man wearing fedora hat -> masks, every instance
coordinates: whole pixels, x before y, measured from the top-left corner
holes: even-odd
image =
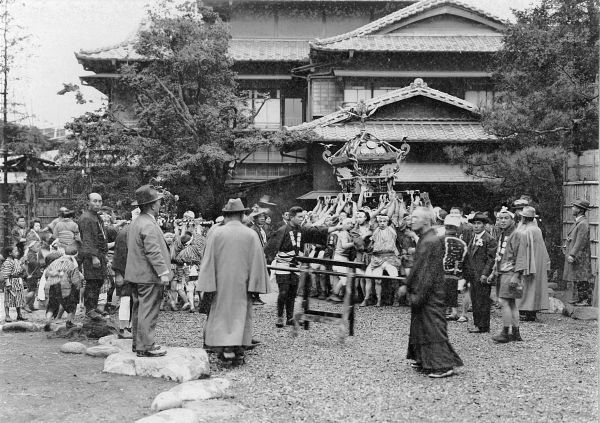
[[[568,290],[572,293],[572,302],[576,302],[580,305],[590,305],[593,297],[593,283],[589,283],[592,278],[590,236],[590,230],[589,223],[586,217],[586,213],[591,207],[589,201],[582,199],[576,199],[572,204],[572,213],[575,219],[575,224],[568,232],[564,247],[565,260],[563,278],[567,283]]]
[[[131,284],[131,293],[133,305],[131,314],[133,343],[131,348],[136,351],[138,357],[156,357],[166,355],[166,350],[154,343],[154,333],[163,293],[163,286],[169,284],[173,276],[171,270],[169,250],[157,222],[156,217],[159,213],[163,196],[155,189],[149,185],[144,185],[136,190],[135,195],[137,203],[141,211],[140,215],[132,222],[129,228],[127,243],[127,259],[124,279]]]
[[[240,198],[229,200],[223,209],[224,221],[222,225],[215,225],[208,232],[204,254],[199,271],[197,290],[205,294],[213,293],[204,332],[204,343],[206,348],[217,353],[222,360],[231,361],[235,364],[243,363],[244,350],[252,347],[253,293],[269,293],[268,275],[265,258],[257,233],[242,223],[246,210]]]
[[[468,330],[471,333],[485,333],[489,332],[490,326],[490,320],[491,302],[490,298],[491,286],[488,281],[492,271],[496,254],[497,242],[485,229],[485,224],[490,222],[486,213],[476,212],[468,222],[472,224],[474,234],[469,241],[466,264],[467,264],[466,276],[470,286],[470,291],[473,310],[473,316],[474,328]]]

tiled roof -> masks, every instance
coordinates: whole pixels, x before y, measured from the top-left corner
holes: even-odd
[[[403,122],[395,121],[393,122],[369,122],[365,123],[366,131],[382,141],[391,142],[399,142],[406,136],[408,142],[462,142],[493,141],[498,138],[486,132],[480,122]],[[325,126],[312,129],[326,141],[348,141],[360,133],[361,126],[358,122],[349,124]]]
[[[357,37],[346,39],[336,42],[324,44],[311,43],[314,49],[324,51],[346,51],[350,50],[359,51],[398,52],[404,51],[417,52],[496,52],[501,48],[502,42],[502,35],[473,35],[469,36],[453,35],[368,35],[370,36]]]
[[[310,47],[307,40],[265,39],[230,39],[229,54],[234,61],[289,61],[293,62],[304,61],[308,61]],[[99,60],[140,61],[147,59],[135,51],[135,40],[130,39],[118,44],[103,48],[92,50],[82,50],[74,55],[80,60]]]
[[[404,162],[400,165],[398,173],[394,177],[396,183],[465,183],[482,182],[485,180],[467,174],[460,166],[456,165],[440,163],[408,163]]]
[[[90,50],[81,50],[75,53],[76,58],[79,60],[116,60],[127,61],[125,60],[139,61],[146,60],[146,58],[135,51],[135,41],[130,39],[129,39],[118,44],[106,47]]]
[[[310,45],[319,50],[322,46],[353,38],[362,37],[376,33],[380,30],[388,26],[410,17],[424,12],[434,8],[446,5],[453,6],[476,13],[489,19],[501,25],[507,24],[507,21],[484,10],[480,9],[460,0],[423,0],[385,16],[361,27],[347,33],[324,39],[318,39]]]
[[[310,49],[308,40],[263,39],[232,39],[230,42],[229,53],[233,60],[238,61],[288,61],[292,62],[299,61],[308,61]]]
[[[421,79],[417,78],[413,83],[406,87],[391,91],[383,95],[370,99],[365,102],[367,107],[367,115],[380,107],[420,95],[452,105],[466,110],[476,114],[480,113],[479,109],[476,105],[454,96],[431,88]],[[354,119],[353,112],[353,106],[348,106],[338,111],[322,117],[318,119],[288,128],[290,130],[300,130],[317,128],[335,124],[350,119]]]

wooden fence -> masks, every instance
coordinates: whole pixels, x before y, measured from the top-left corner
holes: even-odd
[[[592,208],[587,214],[590,225],[590,233],[592,260],[592,268],[598,281],[598,267],[600,263],[598,260],[598,255],[600,236],[600,197],[599,193],[600,187],[598,172],[600,168],[600,155],[598,150],[589,150],[584,152],[580,155],[570,154],[565,169],[565,181],[563,184],[563,196],[564,200],[563,209],[563,223],[562,232],[563,242],[565,241],[568,233],[574,224],[574,219],[571,209],[571,202],[578,198],[588,200]]]

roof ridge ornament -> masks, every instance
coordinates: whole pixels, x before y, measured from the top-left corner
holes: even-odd
[[[416,78],[410,85],[411,88],[426,88],[428,87],[427,83],[424,82],[422,78]]]

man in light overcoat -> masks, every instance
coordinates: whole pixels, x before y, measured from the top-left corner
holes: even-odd
[[[136,190],[136,200],[141,212],[138,218],[133,221],[129,228],[127,244],[128,249],[125,273],[125,278],[131,285],[131,293],[133,305],[131,320],[132,320],[133,349],[137,352],[137,357],[156,357],[166,355],[166,350],[154,343],[154,332],[162,299],[163,286],[169,284],[173,276],[170,263],[170,253],[156,218],[160,210],[162,195],[149,185],[145,185]]]

